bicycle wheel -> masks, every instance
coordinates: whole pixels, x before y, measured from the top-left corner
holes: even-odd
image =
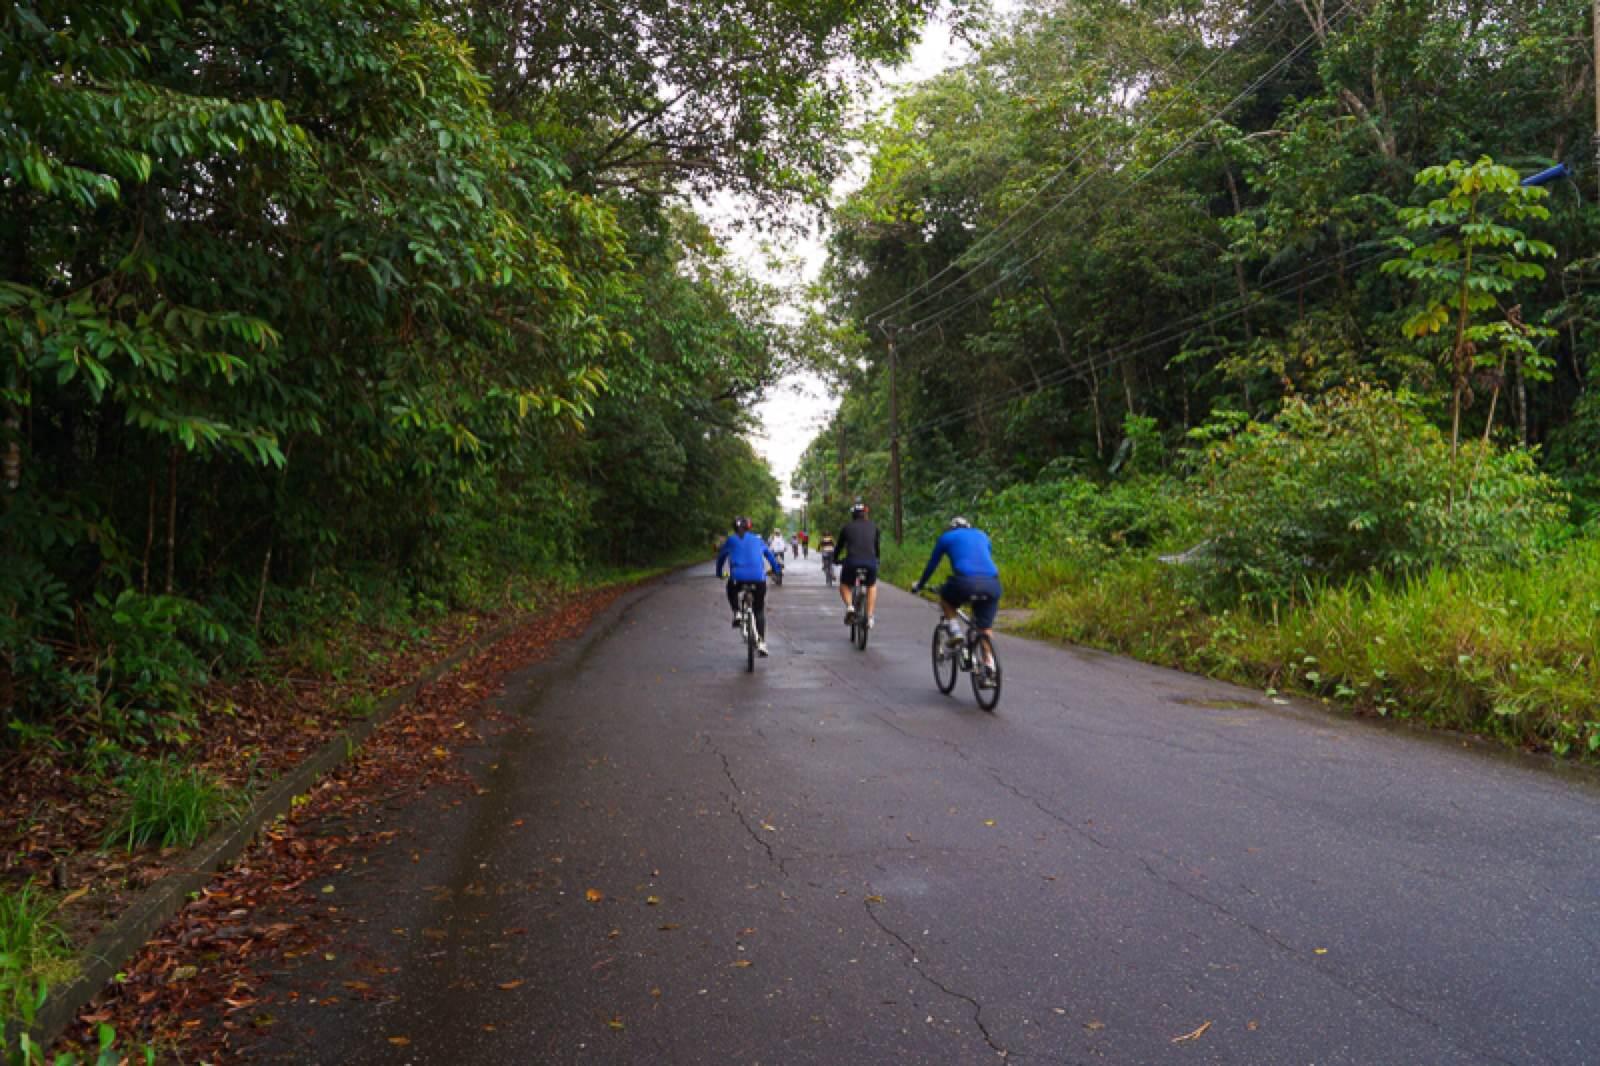
[[[937,688],[943,694],[950,694],[956,683],[959,667],[956,649],[948,647],[943,627],[936,625],[933,636],[932,647],[932,663],[934,676]]]
[[[974,663],[970,676],[975,698],[981,709],[992,712],[1000,699],[1002,677],[1000,659],[989,636],[980,633],[974,641],[973,652]],[[984,663],[991,663],[993,667],[986,669]]]
[[[753,619],[747,616],[744,625],[747,650],[747,672],[753,672],[757,651],[757,635]]]
[[[857,648],[864,651],[868,642],[869,631],[865,593],[858,590],[856,598],[856,620],[853,630],[853,635]]]

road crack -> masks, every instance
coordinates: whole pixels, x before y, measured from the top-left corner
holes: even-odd
[[[920,964],[920,955],[917,949],[900,934],[885,923],[876,912],[871,901],[864,904],[868,916],[881,931],[901,945],[907,952],[906,966],[924,981],[947,996],[967,1003],[973,1010],[973,1021],[987,1044],[1001,1057],[1010,1058],[1011,1054],[1007,1048],[996,1040],[985,1024],[982,1017],[982,1005],[976,998],[949,987],[930,974]]]
[[[786,859],[778,855],[769,840],[764,837],[760,828],[752,824],[739,802],[739,797],[745,796],[745,791],[733,773],[729,759],[707,735],[703,739],[703,749],[717,756],[723,773],[732,791],[724,791],[720,793],[728,804],[730,810],[749,836],[762,848],[770,862],[777,867],[782,876],[787,877]]]

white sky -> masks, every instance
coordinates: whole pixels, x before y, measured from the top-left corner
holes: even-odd
[[[754,408],[761,424],[752,439],[759,453],[767,459],[779,481],[786,507],[799,504],[788,483],[805,448],[825,423],[838,402],[815,374],[789,374]],[[786,238],[779,252],[788,265],[775,271],[772,265],[772,249],[765,247],[762,235],[733,231],[724,225],[722,235],[732,254],[759,276],[800,288],[800,282],[815,279],[825,259],[825,234],[815,233],[802,239]],[[970,54],[965,45],[953,40],[946,26],[937,20],[928,26],[906,65],[896,70],[887,68],[881,75],[887,90],[930,77],[961,62]],[[737,203],[723,200],[702,206],[713,223],[738,217]],[[860,175],[837,186],[835,196],[842,196],[861,183]],[[891,98],[886,90],[877,103],[881,106]]]

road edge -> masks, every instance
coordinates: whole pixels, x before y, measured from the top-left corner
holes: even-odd
[[[67,1031],[78,1015],[163,924],[181,909],[190,897],[241,854],[263,826],[290,810],[296,797],[308,793],[322,776],[351,758],[367,740],[414,699],[420,690],[463,662],[484,651],[525,624],[536,612],[503,622],[478,635],[422,672],[412,682],[383,699],[372,713],[340,732],[261,792],[238,820],[194,848],[184,860],[184,867],[145,889],[114,923],[95,937],[78,955],[78,973],[70,982],[50,990],[26,1032],[41,1048],[48,1048]],[[685,568],[677,567],[641,580],[625,590],[576,636],[564,642],[563,659],[570,655],[581,658],[594,643],[610,634],[632,606],[651,593],[659,582]]]

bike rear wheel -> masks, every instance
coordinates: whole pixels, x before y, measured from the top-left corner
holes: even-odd
[[[747,615],[744,625],[747,649],[747,672],[753,672],[757,653],[757,646],[758,640],[753,620]]]
[[[932,663],[935,682],[938,689],[942,694],[949,695],[955,686],[959,670],[957,649],[948,646],[944,630],[942,625],[935,627],[932,644]]]
[[[1002,677],[1000,660],[990,637],[980,633],[974,641],[972,649],[973,662],[970,677],[975,698],[981,709],[992,713],[1000,698]]]
[[[869,630],[866,603],[866,594],[858,584],[854,592],[853,600],[855,621],[852,628],[852,637],[857,648],[864,651],[868,642]]]

